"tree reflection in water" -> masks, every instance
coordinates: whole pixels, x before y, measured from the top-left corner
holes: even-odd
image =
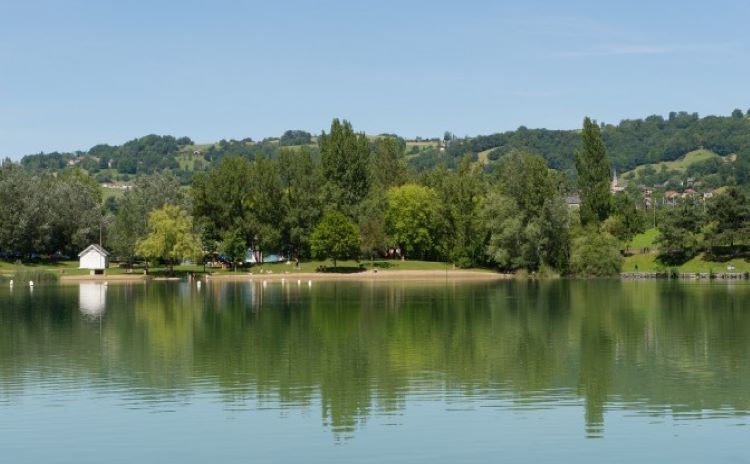
[[[323,423],[342,436],[353,434],[372,414],[397,414],[411,401],[458,399],[467,402],[497,401],[509,408],[548,407],[583,401],[587,436],[602,436],[607,408],[625,408],[641,414],[668,414],[681,418],[747,414],[750,404],[750,313],[741,304],[750,294],[750,287],[742,285],[653,282],[577,281],[474,283],[343,282],[317,283],[311,287],[290,282],[208,283],[199,291],[190,283],[90,284],[39,287],[34,291],[0,292],[0,395],[13,402],[28,383],[78,379],[105,389],[115,384],[128,388],[131,406],[150,407],[161,402],[190,401],[192,394],[218,394],[228,406],[239,407],[249,401],[320,411]]]

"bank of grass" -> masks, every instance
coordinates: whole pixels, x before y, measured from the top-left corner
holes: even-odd
[[[697,256],[683,264],[678,266],[666,266],[659,262],[655,253],[639,254],[626,257],[624,263],[622,270],[624,272],[635,272],[637,267],[637,272],[649,272],[666,271],[670,269],[675,269],[679,272],[690,273],[710,273],[729,272],[728,267],[733,265],[734,269],[730,272],[750,272],[750,263],[742,258],[737,258],[724,262],[710,261],[706,260],[703,254]]]
[[[376,269],[380,272],[397,271],[440,271],[454,269],[453,265],[442,262],[437,262],[413,260],[389,260],[355,261],[351,260],[337,261],[335,269],[332,260],[325,261],[309,261],[301,262],[298,268],[294,264],[280,263],[266,263],[238,269],[235,273],[240,274],[268,272],[277,273],[314,273],[323,270],[327,272],[353,273]],[[31,263],[17,264],[0,261],[0,274],[8,278],[12,276],[31,273],[47,273],[58,277],[63,276],[76,276],[89,275],[90,271],[78,269],[78,261],[63,261],[52,263]],[[204,271],[203,265],[176,265],[171,273],[167,267],[161,266],[149,267],[149,275],[157,277],[174,275],[180,277],[190,274],[201,275]],[[115,265],[106,270],[106,275],[118,275],[129,274],[128,270]],[[233,269],[206,268],[205,272],[213,274],[234,274]],[[138,266],[129,273],[135,274],[143,274],[144,270],[143,266]],[[473,271],[486,272],[494,272],[487,269],[468,269]]]
[[[630,244],[630,248],[632,249],[655,248],[655,240],[658,234],[658,228],[650,228],[644,232],[635,236],[632,240]]]

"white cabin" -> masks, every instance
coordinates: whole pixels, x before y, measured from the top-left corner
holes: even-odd
[[[109,253],[98,245],[92,244],[82,251],[79,255],[79,269],[88,269],[92,271],[92,273],[103,273],[106,268],[108,268],[109,262]]]

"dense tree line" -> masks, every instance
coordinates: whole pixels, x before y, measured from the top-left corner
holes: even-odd
[[[624,120],[617,124],[601,124],[602,138],[609,150],[609,157],[613,166],[621,171],[629,170],[639,165],[674,160],[691,151],[704,148],[721,155],[743,152],[750,149],[750,123],[741,110],[735,110],[731,116],[708,116],[700,118],[697,113],[671,112],[667,118],[656,115],[642,119]],[[531,129],[521,126],[518,130],[457,140],[450,142],[447,151],[453,158],[460,158],[467,152],[477,153],[492,149],[489,159],[498,159],[511,151],[522,150],[542,155],[552,168],[573,172],[576,151],[582,142],[577,131]]]
[[[258,263],[267,254],[278,254],[294,260],[329,257],[335,261],[381,257],[448,261],[460,267],[484,266],[506,271],[607,275],[620,271],[622,253],[634,235],[645,230],[646,219],[636,190],[610,195],[611,159],[603,127],[586,118],[574,153],[575,181],[581,200],[580,210],[570,209],[564,200],[571,184],[569,174],[550,167],[548,159],[524,150],[511,150],[488,167],[475,162],[470,152],[459,160],[419,172],[409,168],[404,140],[387,134],[373,139],[355,131],[348,121],[333,120],[330,130],[317,136],[317,147],[282,147],[271,155],[224,152],[209,169],[194,174],[191,188],[184,187],[172,170],[137,177],[133,188],[118,199],[110,198],[102,204],[98,183],[79,167],[69,167],[58,176],[6,161],[0,173],[0,251],[14,255],[58,252],[70,255],[97,239],[101,230],[106,245],[123,261],[132,263],[136,258],[160,259],[171,265],[183,259],[207,259],[219,256],[236,266],[244,263],[249,249]],[[708,203],[705,210],[688,203],[664,214],[660,221],[662,260],[672,262],[688,259],[703,250],[717,256],[744,250],[750,230],[749,204],[742,190],[732,187]],[[167,150],[179,140],[162,140],[161,148]],[[106,147],[94,150],[105,158]],[[451,136],[448,144],[460,143]]]
[[[6,258],[19,259],[29,259],[39,255],[59,254],[74,257],[84,246],[98,241],[102,223],[102,201],[100,188],[92,178],[77,171],[66,171],[63,175],[33,174],[22,166],[5,161],[0,168],[0,251]]]
[[[718,195],[710,199],[703,204],[692,200],[683,200],[673,208],[667,209],[660,221],[657,239],[661,262],[668,265],[676,265],[684,263],[701,252],[705,252],[714,260],[721,261],[738,256],[746,256],[750,248],[750,201],[744,192],[736,187],[729,187]]]

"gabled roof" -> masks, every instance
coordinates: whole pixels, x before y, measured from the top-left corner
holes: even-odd
[[[109,256],[108,252],[98,245],[94,244],[93,244],[91,245],[90,245],[85,249],[81,252],[80,252],[78,256],[80,257],[84,255],[90,251],[93,250],[105,256]]]

